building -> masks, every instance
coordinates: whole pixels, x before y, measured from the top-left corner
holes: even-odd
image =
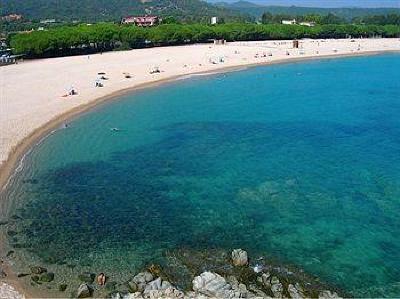
[[[10,49],[4,49],[0,50],[0,66],[1,66],[18,63],[19,60],[21,60],[23,55],[13,55],[11,54],[12,50]]]
[[[22,15],[16,14],[8,14],[10,15],[2,16],[1,19],[3,21],[11,22],[14,21],[18,21],[22,19]]]
[[[2,49],[6,49],[7,47],[7,42],[6,38],[1,37],[0,40],[0,54]]]
[[[226,40],[224,39],[215,39],[213,41],[215,46],[216,45],[224,45],[226,44]]]
[[[216,17],[212,17],[211,20],[211,24],[214,25],[218,23],[218,18]]]
[[[295,25],[296,24],[296,20],[294,19],[292,20],[282,20],[282,24],[287,25]]]
[[[122,24],[132,24],[136,26],[143,27],[149,27],[154,26],[160,23],[161,21],[161,19],[157,16],[129,16],[122,19]]]
[[[40,23],[43,24],[51,24],[56,23],[56,20],[54,19],[44,19],[46,20],[41,20]]]
[[[302,22],[298,24],[300,24],[300,25],[309,27],[313,27],[317,24],[314,22]]]

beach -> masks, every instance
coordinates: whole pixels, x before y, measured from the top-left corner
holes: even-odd
[[[101,54],[28,61],[15,65],[0,68],[1,79],[0,126],[0,186],[4,185],[23,154],[34,143],[55,128],[68,122],[69,118],[90,108],[97,104],[138,88],[147,87],[188,76],[233,70],[255,65],[265,65],[307,59],[341,56],[374,54],[400,50],[400,39],[348,39],[344,40],[302,40],[298,49],[294,49],[292,41],[239,42],[223,45],[214,45],[210,44],[144,49],[120,52],[112,52]],[[104,87],[94,87],[100,75],[105,77],[101,81]],[[78,94],[66,96],[72,87]],[[126,73],[131,75],[127,78]]]
[[[214,45],[210,44],[144,49],[120,52],[112,52],[87,56],[67,57],[26,61],[22,63],[1,68],[0,123],[0,186],[3,185],[17,159],[27,147],[18,147],[28,136],[30,142],[23,142],[27,146],[56,125],[60,124],[72,115],[87,109],[96,103],[130,90],[179,78],[187,75],[214,72],[240,67],[330,56],[337,56],[371,54],[386,51],[400,51],[400,39],[361,39],[353,40],[301,40],[299,49],[293,49],[292,41],[237,42],[224,45]],[[95,88],[95,81],[103,71],[107,80],[102,81],[104,87]],[[77,91],[78,95],[63,97],[72,87]],[[149,74],[154,68],[158,68],[160,73]],[[126,79],[123,73],[129,73],[132,77]],[[9,155],[15,153],[14,157]],[[48,126],[51,121],[52,126]]]

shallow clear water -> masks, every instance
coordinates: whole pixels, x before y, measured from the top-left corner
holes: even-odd
[[[28,253],[26,260],[40,259],[42,263],[75,264],[117,272],[134,272],[146,262],[161,259],[164,250],[185,247],[197,249],[212,248],[245,248],[254,255],[267,253],[289,263],[294,264],[358,296],[400,296],[400,112],[399,55],[384,56],[338,59],[261,67],[239,72],[185,80],[157,88],[138,92],[107,104],[72,121],[67,129],[58,131],[36,147],[10,190],[9,196],[13,202],[9,215],[20,215],[10,241],[18,246],[17,253]],[[110,131],[113,127],[121,128],[119,132]]]

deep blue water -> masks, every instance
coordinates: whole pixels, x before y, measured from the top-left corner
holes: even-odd
[[[10,215],[21,215],[12,242],[19,244],[32,260],[39,259],[44,263],[74,263],[115,271],[133,271],[149,261],[160,258],[165,250],[186,247],[195,249],[216,248],[230,249],[240,247],[249,250],[252,255],[267,254],[296,265],[358,296],[400,296],[400,55],[379,56],[326,60],[255,68],[240,72],[183,80],[157,88],[141,91],[99,107],[71,122],[68,128],[57,132],[48,138],[31,153],[24,169],[11,188],[9,196],[14,203]],[[114,127],[121,128],[119,132],[110,131]]]

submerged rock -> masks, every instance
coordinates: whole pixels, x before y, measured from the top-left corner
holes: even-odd
[[[246,266],[248,263],[248,257],[247,252],[241,249],[236,249],[234,250],[233,250],[231,255],[232,257],[232,262],[234,266]]]
[[[47,273],[43,273],[39,278],[39,281],[43,283],[47,283],[53,281],[54,279],[54,275],[55,277],[54,273],[50,272],[45,272]]]
[[[58,288],[59,291],[62,292],[63,292],[67,289],[68,285],[66,284],[60,284]]]
[[[193,283],[193,290],[202,294],[212,297],[225,298],[229,298],[234,297],[234,293],[230,284],[228,284],[224,278],[218,274],[210,272],[203,272],[202,274],[194,278]]]
[[[92,296],[93,290],[88,284],[84,283],[80,285],[77,291],[77,298],[88,298]]]
[[[95,274],[87,272],[85,272],[83,273],[78,275],[78,279],[82,282],[90,284],[94,282],[95,276]]]
[[[43,267],[39,266],[31,266],[30,269],[31,273],[34,274],[39,274],[37,275],[47,272],[47,269]]]
[[[109,291],[114,291],[116,288],[117,283],[115,282],[106,282],[105,287],[106,290]]]
[[[0,271],[0,279],[7,277],[7,275],[1,268]]]
[[[7,252],[6,257],[8,258],[12,258],[14,256],[15,252],[16,251],[11,250]]]
[[[36,283],[40,284],[39,279],[41,278],[37,275],[33,275],[32,277],[31,275],[31,280]]]

